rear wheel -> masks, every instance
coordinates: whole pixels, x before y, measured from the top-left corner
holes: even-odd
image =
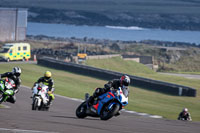
[[[10,62],[10,58],[7,58],[6,61],[9,62]]]
[[[120,106],[119,104],[115,104],[110,108],[112,109],[108,109],[109,104],[108,106],[104,106],[100,114],[100,119],[103,120],[107,120],[111,118],[116,114],[117,114],[118,110],[119,112]]]
[[[22,62],[26,61],[25,57],[23,57],[22,61],[24,61]]]
[[[0,105],[4,100],[3,95],[1,95],[0,98]]]
[[[86,102],[84,102],[80,105],[79,106],[76,110],[76,116],[79,118],[84,118],[88,115],[86,114],[87,106]]]
[[[34,101],[32,105],[32,110],[37,110],[38,109],[37,104],[38,106],[38,99],[34,99]]]
[[[7,100],[8,96],[4,94],[3,93],[0,97],[0,104],[5,101]]]
[[[46,106],[45,111],[49,111],[49,107],[47,107]]]

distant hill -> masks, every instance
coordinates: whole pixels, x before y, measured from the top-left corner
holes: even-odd
[[[153,0],[0,0],[0,7],[12,7],[29,8],[29,16],[28,20],[34,22],[57,23],[61,23],[83,25],[99,25],[128,26],[136,26],[148,28],[155,28],[170,29],[177,30],[175,29],[184,30],[200,30],[200,0],[175,0],[171,1],[161,0],[157,1]]]
[[[94,55],[117,54],[124,54],[144,56],[154,56],[154,64],[159,65],[159,71],[163,71],[167,72],[171,71],[180,72],[200,72],[200,45],[184,43],[173,42],[157,41],[148,40],[139,42],[133,41],[120,41],[104,40],[84,38],[83,39],[75,38],[58,38],[43,36],[28,36],[26,41],[30,43],[32,47],[32,53],[42,52],[43,54],[47,52],[49,54],[51,50],[54,54],[51,56],[56,56],[55,54],[59,54],[59,56],[63,56],[70,55],[76,55],[79,44],[82,48],[87,47],[87,55]],[[101,61],[97,61],[97,64],[109,67],[103,63],[101,64],[102,59]],[[117,62],[121,62],[125,64],[128,63],[123,61],[116,59]],[[121,66],[115,65],[117,68]],[[107,61],[108,64],[112,62]],[[140,72],[139,70],[134,72]],[[46,50],[43,48],[48,48]],[[4,43],[0,43],[0,45],[2,44]],[[99,66],[94,66],[97,67]]]

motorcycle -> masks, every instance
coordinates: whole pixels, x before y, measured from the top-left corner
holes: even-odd
[[[121,87],[119,87],[118,90],[111,90],[104,94],[103,94],[100,96],[98,98],[94,103],[93,105],[88,105],[89,94],[87,92],[85,96],[85,101],[79,105],[77,109],[76,110],[76,116],[79,118],[84,118],[88,116],[96,117],[100,117],[101,120],[107,120],[111,118],[116,115],[117,115],[118,111],[119,111],[125,106],[128,104],[128,90],[126,89],[121,89]]]
[[[0,100],[0,104],[3,102],[9,101],[9,99],[12,95],[13,97],[15,93],[14,91],[15,83],[12,79],[7,78],[4,80],[0,80],[0,94],[1,92]]]
[[[48,94],[48,86],[47,86],[43,84],[36,84],[33,88],[33,95],[32,99],[33,101],[32,106],[32,110],[40,110],[47,111],[49,110],[48,101],[49,101]]]

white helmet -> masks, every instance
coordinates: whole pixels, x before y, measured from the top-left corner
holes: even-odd
[[[14,74],[14,75],[18,77],[19,75],[20,77],[21,72],[21,68],[17,67],[14,67],[12,70],[12,71]]]
[[[185,108],[184,107],[183,112],[188,112],[188,110],[189,109]]]
[[[124,85],[125,86],[129,86],[130,82],[130,80],[129,76],[125,75],[124,75],[120,77],[120,82],[122,86]]]

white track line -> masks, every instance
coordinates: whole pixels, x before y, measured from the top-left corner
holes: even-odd
[[[164,118],[162,116],[156,115],[152,115],[145,113],[140,113],[133,111],[127,111],[129,110],[122,109],[123,112],[125,112],[138,115],[143,116],[144,116],[152,118]],[[72,98],[68,97],[55,94],[55,96],[70,100],[75,101],[82,102],[85,100],[78,99],[76,98]],[[30,89],[30,87],[24,86],[22,84],[22,87]]]
[[[23,133],[21,132],[28,133],[59,133],[57,132],[50,132],[44,131],[30,130],[26,130],[16,129],[12,129],[0,128],[0,131],[12,131],[14,133]]]

